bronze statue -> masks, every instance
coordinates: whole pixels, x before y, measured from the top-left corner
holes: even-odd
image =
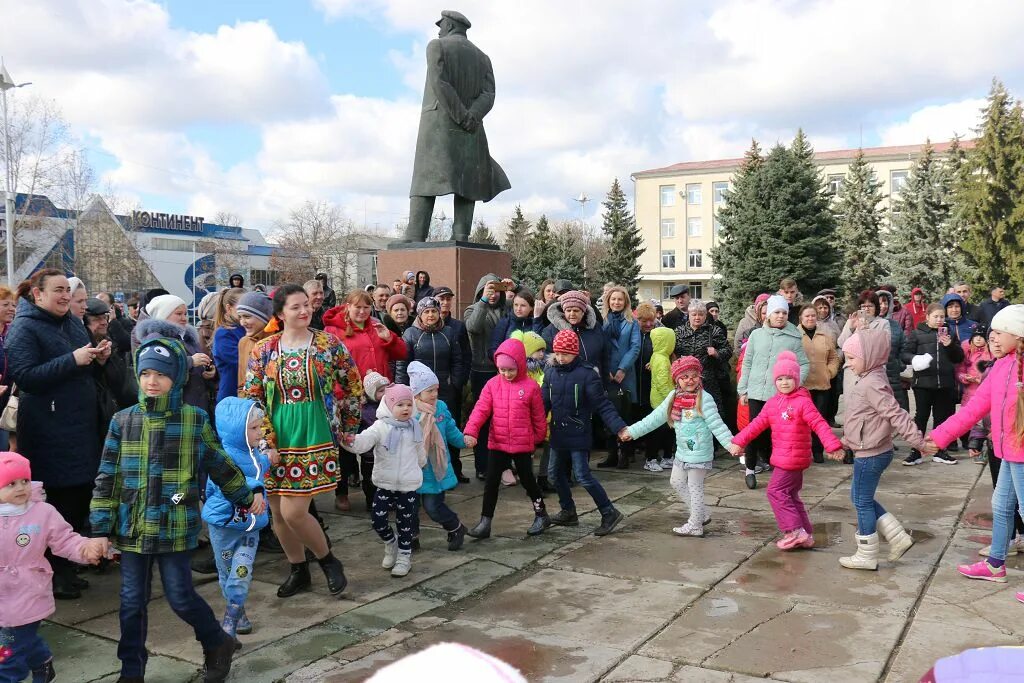
[[[472,24],[460,12],[445,10],[437,23],[440,36],[427,45],[427,71],[410,194],[410,213],[405,242],[422,242],[426,240],[436,196],[454,194],[454,213],[453,236],[455,240],[467,240],[471,229],[475,202],[489,200],[511,186],[502,168],[491,158],[482,121],[494,104],[495,84],[490,59],[468,39],[466,33]]]

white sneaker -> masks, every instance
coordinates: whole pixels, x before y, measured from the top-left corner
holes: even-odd
[[[385,569],[390,569],[394,567],[396,563],[396,559],[398,552],[397,538],[394,538],[390,541],[385,543],[383,561],[382,559],[381,567]]]
[[[648,460],[645,464],[643,469],[650,472],[662,472],[663,470],[662,466],[658,462],[657,460]]]
[[[702,527],[698,526],[692,526],[688,523],[681,526],[673,528],[672,531],[675,535],[681,536],[704,537],[704,531]]]
[[[1024,537],[1018,536],[1009,543],[1006,555],[1007,557],[1016,555],[1024,552]],[[979,556],[986,557],[990,557],[991,545],[988,545],[978,550]]]
[[[745,457],[746,456],[742,455],[738,457],[739,464],[745,468]]]
[[[672,468],[674,463],[674,458],[662,458],[660,464],[663,470]]]
[[[392,577],[404,577],[411,571],[411,551],[403,551],[398,553],[397,558],[391,573]]]

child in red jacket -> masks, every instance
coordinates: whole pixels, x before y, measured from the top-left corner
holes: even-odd
[[[766,493],[784,537],[775,544],[782,550],[814,547],[812,525],[799,494],[803,481],[803,472],[812,462],[811,431],[815,433],[830,453],[842,453],[842,445],[815,406],[808,390],[800,385],[800,366],[794,353],[784,350],[779,356],[773,368],[773,376],[778,393],[767,401],[759,415],[733,439],[729,451],[738,456],[745,446],[766,429],[770,428],[772,445],[771,464],[774,468]]]
[[[531,459],[536,447],[546,439],[547,423],[540,387],[528,374],[525,347],[521,340],[510,338],[501,344],[494,355],[494,361],[499,373],[486,383],[467,422],[464,432],[466,447],[474,447],[481,428],[490,419],[488,445],[489,453],[482,508],[481,519],[467,534],[480,539],[489,537],[502,473],[514,463],[522,484],[533,504],[536,518],[527,532],[531,536],[542,533],[550,524],[540,489],[534,477]]]

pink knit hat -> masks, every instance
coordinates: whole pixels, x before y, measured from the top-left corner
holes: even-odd
[[[842,350],[845,355],[861,358],[864,358],[863,346],[860,336],[856,334],[851,335],[842,346]]]
[[[777,380],[781,377],[788,377],[793,379],[799,387],[800,383],[800,367],[796,356],[792,351],[784,350],[779,355],[773,368],[773,380]]]
[[[670,370],[673,381],[677,381],[685,371],[695,370],[698,374],[702,372],[702,366],[699,360],[693,356],[685,356],[677,359],[672,363]]]
[[[395,405],[399,402],[405,400],[413,402],[414,398],[411,388],[409,386],[401,384],[391,384],[384,389],[383,401],[389,410],[393,410]]]
[[[29,461],[18,453],[8,451],[0,452],[0,488],[5,487],[11,483],[18,480],[23,479],[31,480],[31,470]]]
[[[578,291],[570,291],[561,295],[558,300],[561,304],[563,312],[566,308],[575,307],[585,311],[590,307],[590,297],[586,292]]]
[[[495,362],[496,366],[499,370],[504,369],[518,369],[518,365],[513,357],[507,354],[498,352],[495,356]]]

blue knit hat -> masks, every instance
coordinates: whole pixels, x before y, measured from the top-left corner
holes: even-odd
[[[263,292],[254,291],[243,294],[239,300],[236,309],[237,313],[245,313],[249,314],[268,324],[273,312],[273,301]]]
[[[139,376],[144,370],[152,369],[174,380],[178,378],[180,360],[166,342],[173,342],[178,340],[156,338],[147,341],[139,347],[136,360],[136,371]]]

